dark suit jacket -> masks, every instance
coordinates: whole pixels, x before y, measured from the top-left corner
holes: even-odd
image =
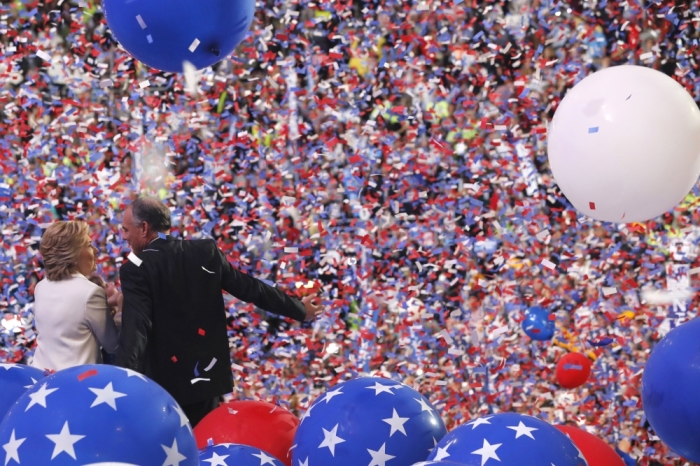
[[[305,319],[304,306],[300,301],[234,268],[212,240],[182,240],[169,237],[154,240],[138,257],[142,262],[138,267],[132,260],[126,260],[120,269],[121,286],[124,295],[120,344],[115,364],[144,374],[163,386],[181,406],[202,401],[233,391],[233,385],[225,309],[222,289],[240,300],[254,304],[263,310],[289,317],[301,322]]]

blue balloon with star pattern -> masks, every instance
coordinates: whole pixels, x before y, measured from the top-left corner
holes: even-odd
[[[473,420],[454,429],[442,439],[427,459],[434,461],[449,461],[468,466],[548,466],[552,464],[559,466],[588,466],[584,456],[567,436],[552,425],[535,417],[513,413],[502,413]]]
[[[297,466],[354,466],[363,465],[376,466],[409,465],[426,460],[431,450],[446,434],[445,424],[435,409],[426,398],[409,386],[387,379],[372,377],[362,377],[339,384],[314,401],[302,418],[296,433],[292,453],[292,465]]]
[[[0,460],[4,466],[27,465],[40,465],[65,466],[104,464],[128,466],[132,465],[199,466],[197,446],[188,419],[176,402],[161,386],[137,372],[109,365],[82,365],[59,371],[39,381],[18,399],[0,425]]]
[[[197,69],[206,68],[228,57],[246,36],[254,18],[256,0],[103,0],[103,7],[109,28],[121,45],[135,58],[149,66],[163,71],[176,72],[183,72],[183,64],[186,60]]]
[[[460,463],[457,463],[449,461],[424,461],[426,462],[422,462],[414,464],[413,466],[460,466]]]
[[[245,445],[228,443],[208,446],[200,451],[200,466],[284,466],[284,463],[272,456],[257,448]]]
[[[25,392],[35,384],[39,380],[45,377],[44,372],[36,368],[21,364],[0,364],[0,421],[2,420],[11,407],[21,396]]]
[[[550,319],[551,313],[545,309],[539,306],[533,306],[526,311],[525,318],[522,323],[522,328],[529,337],[535,340],[542,341],[552,340],[555,330],[555,321]]]

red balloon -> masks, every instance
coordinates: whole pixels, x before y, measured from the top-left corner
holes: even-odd
[[[564,425],[555,425],[558,429],[568,435],[584,456],[589,466],[626,466],[621,457],[615,451],[615,450],[602,440],[594,435],[584,430],[572,426]]]
[[[564,388],[570,389],[578,387],[585,383],[589,376],[591,371],[591,362],[589,358],[580,353],[573,352],[565,355],[558,361],[556,369],[556,378],[558,383]]]
[[[199,449],[207,447],[209,438],[214,444],[233,443],[256,447],[277,458],[287,466],[291,465],[291,449],[296,431],[300,421],[295,415],[281,407],[261,401],[232,401],[221,405],[205,416],[194,429],[194,435]]]

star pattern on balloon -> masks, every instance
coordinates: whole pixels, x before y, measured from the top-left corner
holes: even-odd
[[[39,389],[39,390],[29,395],[30,401],[25,411],[27,411],[33,406],[38,405],[47,408],[47,397],[51,394],[55,392],[60,389],[56,388],[48,389],[47,384],[43,384]]]
[[[149,381],[144,375],[140,373],[127,368],[116,367],[119,369],[125,372],[126,372],[127,376],[130,377],[136,377],[146,382],[150,382]]]
[[[65,421],[60,433],[46,435],[46,437],[54,443],[54,447],[51,458],[52,460],[62,453],[65,453],[76,460],[76,456],[74,446],[77,442],[85,438],[86,435],[71,434],[68,421]]]
[[[484,418],[479,418],[473,421],[468,422],[466,425],[472,426],[472,430],[476,429],[477,427],[481,425],[490,424],[489,419],[491,419],[491,417],[488,417]]]
[[[5,450],[6,456],[4,464],[7,466],[9,461],[13,460],[19,464],[20,462],[18,450],[21,445],[26,441],[26,438],[16,438],[15,431],[13,428],[9,441],[3,445],[3,449]]]
[[[366,389],[375,390],[375,396],[379,395],[381,393],[387,393],[393,395],[392,389],[394,389],[398,386],[390,386],[382,384],[376,381],[374,385],[370,387],[366,387]]]
[[[22,366],[18,364],[7,364],[4,363],[0,364],[0,369],[3,369],[7,371],[14,369],[22,370]]]
[[[61,457],[69,458],[82,464],[80,456],[80,446],[91,442],[90,439],[95,437],[91,431],[78,431],[74,429],[75,424],[71,415],[67,415],[60,428],[47,426],[41,436],[53,443],[53,450],[46,449],[46,459],[59,461]],[[86,393],[70,392],[71,403],[83,403],[88,410],[106,410],[110,412],[119,412],[120,404],[130,399],[130,392],[119,388],[119,381],[104,381],[98,384],[86,385],[93,379],[87,378],[82,389]],[[66,393],[62,387],[50,387],[51,381],[38,386],[34,385],[27,394],[23,405],[18,406],[20,412],[29,415],[35,410],[41,408],[48,409],[65,403]],[[24,434],[18,429],[13,428],[1,442],[4,452],[4,461],[0,455],[0,466],[9,466],[13,464],[24,464],[21,457],[30,450],[38,448],[39,438]],[[163,451],[162,466],[179,466],[187,459],[178,446],[177,437],[173,437],[172,443],[159,445]],[[185,426],[191,431],[189,420],[180,407],[172,400],[171,411],[179,416],[177,425],[181,428]],[[122,369],[128,377],[134,377],[149,381],[136,372]]]
[[[215,452],[213,452],[211,458],[201,460],[202,463],[206,462],[207,464],[208,462],[210,466],[228,466],[225,460],[231,455],[219,455]]]
[[[395,408],[393,409],[392,418],[382,419],[382,421],[390,425],[391,429],[389,436],[393,436],[395,432],[400,432],[407,437],[406,429],[405,431],[404,424],[410,419],[408,418],[400,417],[397,412]]]
[[[119,398],[126,397],[127,394],[115,391],[114,391],[112,382],[109,382],[103,389],[95,388],[87,388],[91,391],[97,396],[90,407],[93,408],[104,403],[116,411],[117,410],[116,401]]]
[[[379,450],[373,451],[375,450],[367,449],[370,454],[372,458],[371,462],[370,462],[369,466],[386,466],[386,462],[396,457],[397,456],[388,455],[385,450],[386,450],[386,443],[383,443]]]
[[[330,431],[323,429],[324,438],[323,442],[319,445],[319,449],[324,447],[328,448],[333,456],[335,456],[335,448],[337,444],[345,442],[345,440],[337,436],[337,431],[339,426],[337,423]]]
[[[258,448],[240,444],[227,444],[210,445],[200,452],[199,461],[204,466],[280,466],[282,463],[277,458]]]
[[[261,450],[259,454],[253,454],[252,456],[256,457],[260,459],[260,466],[269,465],[267,464],[274,466],[274,462],[275,458],[266,454],[266,453]]]
[[[161,444],[162,448],[166,454],[166,458],[162,466],[179,466],[180,462],[188,459],[178,451],[177,439],[175,437],[171,446]]]
[[[517,426],[505,426],[509,429],[513,429],[516,433],[516,439],[522,436],[528,436],[534,440],[535,438],[531,432],[538,430],[537,428],[533,428],[525,426],[525,425],[521,420]]]
[[[328,404],[335,396],[339,396],[343,394],[342,389],[342,387],[341,387],[334,390],[330,391],[327,392],[322,399],[319,400],[318,403],[324,401]]]
[[[477,419],[455,428],[435,449],[428,458],[432,461],[446,460],[458,462],[462,460],[482,466],[494,466],[502,462],[510,464],[514,462],[525,464],[556,463],[576,464],[578,466],[584,466],[588,463],[572,442],[565,438],[559,430],[543,421],[532,416],[522,415],[514,413],[502,413]],[[532,458],[534,462],[529,462],[526,458]]]
[[[450,448],[449,447],[455,442],[451,441],[444,447],[437,447],[436,454],[434,460],[436,461],[440,461],[449,457],[451,455],[446,451]]]
[[[192,429],[188,418],[182,409],[179,405],[176,404],[172,406],[172,409],[176,412],[179,417],[180,423],[180,427],[188,426],[188,428],[191,432]]]
[[[424,412],[432,412],[433,410],[425,399],[421,398],[414,398],[414,400],[420,404],[421,408],[421,413]]]
[[[374,377],[367,377],[349,381],[320,396],[312,405],[313,416],[306,415],[307,421],[299,426],[292,451],[293,466],[320,466],[324,463],[330,463],[333,458],[363,466],[392,466],[400,463],[411,464],[424,459],[435,447],[446,431],[436,411],[422,395],[411,388],[389,379]],[[346,414],[351,403],[360,403],[362,407],[352,411],[351,417]],[[334,403],[325,403],[331,393]],[[342,395],[336,395],[342,388]]]
[[[487,462],[491,459],[501,461],[496,452],[497,449],[501,447],[502,443],[494,444],[490,444],[487,439],[484,439],[482,447],[472,452],[472,454],[481,456],[481,466],[485,466]]]

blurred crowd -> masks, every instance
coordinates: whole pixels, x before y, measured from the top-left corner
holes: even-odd
[[[55,219],[87,219],[100,252],[98,274],[113,283],[128,250],[119,233],[122,208],[128,200],[143,194],[157,195],[171,206],[176,237],[214,237],[236,267],[298,295],[319,292],[331,311],[318,323],[299,327],[232,299],[229,303],[230,338],[237,398],[258,398],[279,403],[299,414],[325,389],[358,374],[380,374],[419,388],[442,413],[449,428],[490,412],[515,411],[585,428],[614,445],[630,465],[686,465],[659,441],[644,418],[639,384],[649,350],[668,330],[696,315],[697,301],[645,301],[645,292],[693,287],[700,235],[697,186],[677,209],[644,224],[597,223],[578,214],[558,189],[547,165],[546,128],[564,94],[586,75],[606,67],[631,64],[653,67],[673,77],[700,101],[700,8],[692,2],[647,1],[433,0],[259,0],[252,30],[233,56],[197,74],[179,75],[151,70],[130,57],[111,37],[99,4],[88,0],[21,1],[0,4],[0,208],[2,288],[0,299],[0,361],[27,361],[37,338],[32,326],[33,286],[44,276],[38,249],[42,229]],[[580,390],[558,388],[553,371],[559,357],[575,349],[595,359],[593,375]],[[540,304],[556,316],[558,332],[552,342],[532,342],[520,329],[525,310]]]

